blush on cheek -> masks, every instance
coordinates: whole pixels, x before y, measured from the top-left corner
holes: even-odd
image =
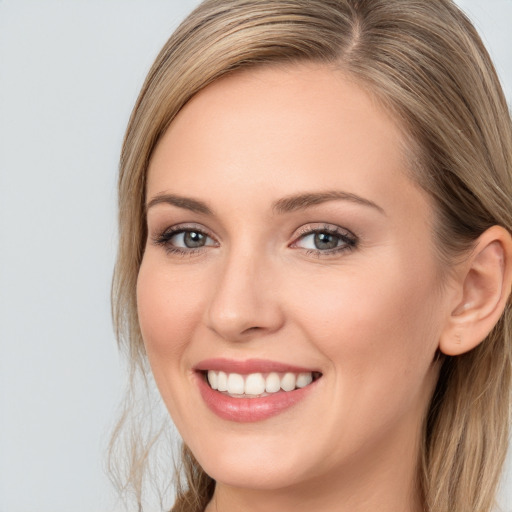
[[[375,275],[367,271],[364,276],[356,275],[353,280],[345,280],[343,284],[332,291],[323,289],[323,300],[312,301],[318,309],[310,312],[310,317],[322,318],[318,323],[317,336],[322,338],[322,345],[327,353],[340,360],[353,372],[364,374],[372,364],[375,368],[386,367],[403,373],[404,367],[411,371],[419,365],[423,368],[430,360],[435,350],[439,327],[435,321],[436,295],[436,283],[404,275],[404,267],[390,264],[386,275]]]
[[[137,308],[141,332],[148,355],[153,354],[163,360],[173,359],[180,355],[189,343],[192,334],[200,316],[200,300],[194,293],[184,290],[182,280],[176,279],[169,275],[156,271],[157,266],[151,261],[143,262],[137,281]]]

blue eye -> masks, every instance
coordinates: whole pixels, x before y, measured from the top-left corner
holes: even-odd
[[[191,254],[205,247],[212,246],[216,246],[217,242],[198,228],[191,228],[178,227],[168,229],[154,238],[154,242],[158,245],[164,246],[168,252],[182,254]]]
[[[351,233],[336,227],[328,226],[322,228],[309,228],[294,242],[292,246],[308,250],[318,254],[323,253],[336,253],[343,250],[355,247],[357,242],[356,237]]]
[[[187,230],[187,231],[178,232],[169,238],[168,242],[175,247],[187,248],[190,249],[199,248],[208,245],[209,237],[203,233],[198,231]]]
[[[298,245],[308,249],[325,250],[331,250],[339,246],[343,242],[340,236],[329,233],[322,232],[318,233],[313,233],[302,238],[302,241]]]

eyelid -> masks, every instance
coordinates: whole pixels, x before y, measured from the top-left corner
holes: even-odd
[[[310,254],[314,254],[318,256],[327,256],[355,248],[358,242],[358,237],[348,229],[333,224],[323,223],[313,223],[311,224],[307,224],[298,229],[293,236],[293,241],[289,246],[293,248],[301,249],[306,251]],[[307,237],[319,233],[326,233],[338,236],[344,243],[341,245],[331,249],[310,249],[298,246],[298,242]]]
[[[325,222],[313,222],[304,225],[297,229],[293,237],[297,238],[302,235],[309,234],[313,232],[321,232],[326,231],[332,233],[338,233],[346,235],[352,237],[356,238],[352,232],[346,228],[342,227],[338,225]]]
[[[166,227],[162,229],[154,230],[158,232],[154,235],[157,236],[167,234],[174,234],[185,231],[196,231],[204,234],[214,239],[215,237],[208,228],[201,224],[195,223],[189,223],[185,222],[172,225],[166,225]]]
[[[183,223],[169,226],[168,226],[161,230],[159,230],[151,236],[152,241],[155,245],[162,246],[170,253],[185,255],[192,255],[203,251],[209,247],[217,247],[219,243],[215,236],[203,225],[194,223]],[[208,244],[195,248],[189,248],[172,245],[170,242],[173,237],[183,232],[195,232],[200,233],[214,242],[213,244]]]
[[[293,240],[288,246],[292,248],[305,251],[306,253],[320,257],[338,254],[344,251],[354,249],[358,243],[358,237],[349,230],[338,225],[326,223],[312,223],[301,226],[293,235]],[[212,234],[210,230],[203,225],[195,223],[183,223],[169,226],[164,229],[158,231],[150,237],[155,245],[164,247],[169,254],[186,255],[190,256],[203,252],[209,248],[214,247],[219,247],[219,242],[216,236]],[[338,237],[341,243],[332,248],[316,248],[300,247],[299,242],[305,238],[320,233],[327,233]],[[213,242],[197,247],[185,247],[171,243],[172,238],[179,234],[194,231],[200,233],[209,239]]]

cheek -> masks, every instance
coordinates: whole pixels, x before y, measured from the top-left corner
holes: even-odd
[[[441,318],[439,314],[437,286],[433,274],[423,270],[420,274],[412,264],[407,265],[396,258],[387,260],[382,259],[381,264],[365,265],[343,273],[340,279],[325,279],[320,286],[311,287],[298,297],[302,304],[295,309],[302,312],[297,316],[307,334],[336,368],[342,386],[352,386],[361,390],[367,389],[369,394],[382,395],[385,389],[403,389],[412,393],[422,388],[424,379],[430,368],[437,346],[441,325]]]
[[[137,306],[140,327],[147,353],[154,371],[156,367],[171,362],[175,364],[186,346],[192,331],[198,320],[199,312],[198,307],[200,295],[193,292],[197,289],[197,283],[185,281],[180,277],[179,272],[169,272],[155,263],[150,255],[144,258],[139,273],[137,283]]]
[[[137,283],[137,304],[139,323],[148,359],[156,385],[171,416],[179,431],[185,432],[193,419],[187,417],[189,406],[186,391],[190,376],[186,361],[186,354],[195,329],[201,316],[199,309],[202,295],[193,280],[183,279],[182,273],[175,271],[170,272],[164,262],[150,253],[146,253],[139,272]]]

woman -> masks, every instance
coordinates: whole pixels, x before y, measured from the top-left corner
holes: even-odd
[[[114,312],[119,338],[128,346],[133,376],[149,362],[157,387],[184,441],[183,462],[187,484],[179,488],[173,511],[288,510],[490,512],[507,447],[511,391],[512,177],[512,128],[506,102],[489,58],[472,25],[451,1],[409,0],[209,0],[188,17],[164,47],[148,75],[129,124],[122,153],[119,187],[120,243],[113,290]],[[133,456],[132,479],[146,457]]]

